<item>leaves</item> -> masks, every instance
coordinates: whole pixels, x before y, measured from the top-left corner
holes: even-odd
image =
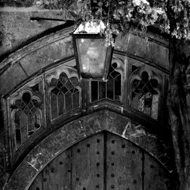
[[[168,2],[168,0],[151,1],[149,0],[94,0],[70,0],[66,1],[62,0],[36,0],[36,5],[42,8],[53,9],[68,9],[71,14],[75,20],[89,21],[94,19],[98,19],[104,21],[105,23],[109,22],[110,23],[117,22],[120,30],[124,32],[128,31],[130,23],[133,23],[143,30],[146,30],[148,26],[154,25],[160,28],[162,32],[165,32],[176,38],[181,39],[181,38],[190,39],[190,0],[182,0],[172,1],[173,3]],[[76,2],[77,10],[72,8]]]
[[[50,0],[35,0],[35,3],[34,3],[38,8],[45,9],[61,9],[65,8],[66,10],[73,2],[74,4],[74,0],[52,0],[54,1]]]
[[[158,2],[160,3],[155,4],[151,4],[146,0],[136,0],[128,1],[118,0],[112,1],[96,0],[97,4],[92,5],[96,7],[92,12],[92,8],[89,0],[83,0],[84,5],[79,14],[84,21],[95,18],[110,22],[114,21],[118,21],[120,26],[119,28],[124,31],[127,30],[129,25],[127,23],[131,22],[138,23],[138,24],[142,30],[146,30],[147,27],[151,25],[155,25],[160,27],[161,31],[168,33],[177,38],[183,38],[190,39],[190,34],[189,30],[190,28],[190,23],[189,19],[190,15],[190,0],[182,0],[176,1],[176,4],[169,5],[167,0],[162,0]],[[172,11],[173,18],[172,19],[172,28],[171,25],[171,21],[168,16],[170,11]]]

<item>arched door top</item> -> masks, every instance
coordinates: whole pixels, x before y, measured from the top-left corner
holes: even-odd
[[[119,136],[109,132],[103,131],[87,138],[75,144],[63,152],[50,162],[38,175],[31,184],[29,190],[42,190],[53,189],[59,190],[63,189],[82,190],[89,190],[93,189],[102,190],[112,190],[116,189],[123,190],[165,190],[171,190],[171,184],[170,173],[158,162],[149,154],[131,142]]]
[[[74,144],[86,138],[102,131],[108,131],[128,140],[132,142],[153,156],[164,166],[170,171],[172,167],[171,162],[171,156],[169,152],[169,148],[155,136],[147,132],[143,126],[136,123],[132,121],[128,118],[113,112],[107,110],[103,110],[98,112],[93,113],[71,122],[63,126],[49,135],[42,141],[33,148],[27,156],[23,160],[14,172],[10,178],[4,189],[5,190],[11,190],[16,188],[20,190],[26,190],[29,186],[31,182],[41,171],[45,166],[49,163],[58,155]]]

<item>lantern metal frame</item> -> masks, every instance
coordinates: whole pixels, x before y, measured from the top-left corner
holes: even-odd
[[[78,74],[80,79],[90,79],[100,81],[106,81],[108,77],[109,70],[112,59],[113,51],[113,47],[114,46],[110,45],[106,47],[105,45],[106,50],[105,54],[106,53],[104,62],[104,66],[103,75],[101,76],[93,76],[92,74],[84,73],[81,70],[82,63],[80,62],[81,60],[79,56],[81,56],[80,53],[79,49],[78,51],[77,40],[80,39],[93,39],[91,40],[101,39],[106,40],[106,38],[102,33],[101,35],[99,34],[80,33],[75,34],[75,33],[72,34],[73,40],[74,53],[76,58],[76,63]]]

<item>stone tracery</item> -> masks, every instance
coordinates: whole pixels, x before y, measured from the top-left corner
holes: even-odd
[[[33,133],[34,133],[41,127],[43,122],[42,120],[41,101],[39,97],[33,95],[32,92],[33,91],[23,91],[22,94],[22,96],[19,96],[12,105],[11,107],[12,107],[13,122],[15,137],[15,146],[17,150]]]
[[[130,79],[130,93],[129,98],[130,106],[135,109],[153,118],[153,119],[157,119],[158,117],[159,102],[160,94],[160,86],[161,80],[159,76],[154,72],[153,71],[142,68],[136,70],[131,74]]]

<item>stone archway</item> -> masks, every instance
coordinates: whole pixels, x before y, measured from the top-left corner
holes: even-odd
[[[117,113],[106,110],[102,110],[82,117],[67,124],[61,127],[52,133],[34,147],[30,152],[23,160],[11,176],[4,188],[4,190],[12,190],[16,188],[20,190],[28,190],[34,180],[47,165],[54,159],[70,147],[77,143],[102,131],[107,131],[117,135],[132,142],[137,146],[147,152],[151,155],[166,169],[168,173],[172,172],[172,161],[168,146],[155,136],[146,132],[144,127],[134,122],[128,118]]]
[[[29,190],[59,190],[63,189],[84,190],[94,189],[99,190],[117,189],[122,190],[137,190],[141,189],[154,190],[170,190],[170,175],[168,171],[151,156],[142,149],[129,141],[119,136],[106,131],[103,131],[87,138],[75,144],[56,157],[42,170],[34,180],[32,184],[29,188]]]

